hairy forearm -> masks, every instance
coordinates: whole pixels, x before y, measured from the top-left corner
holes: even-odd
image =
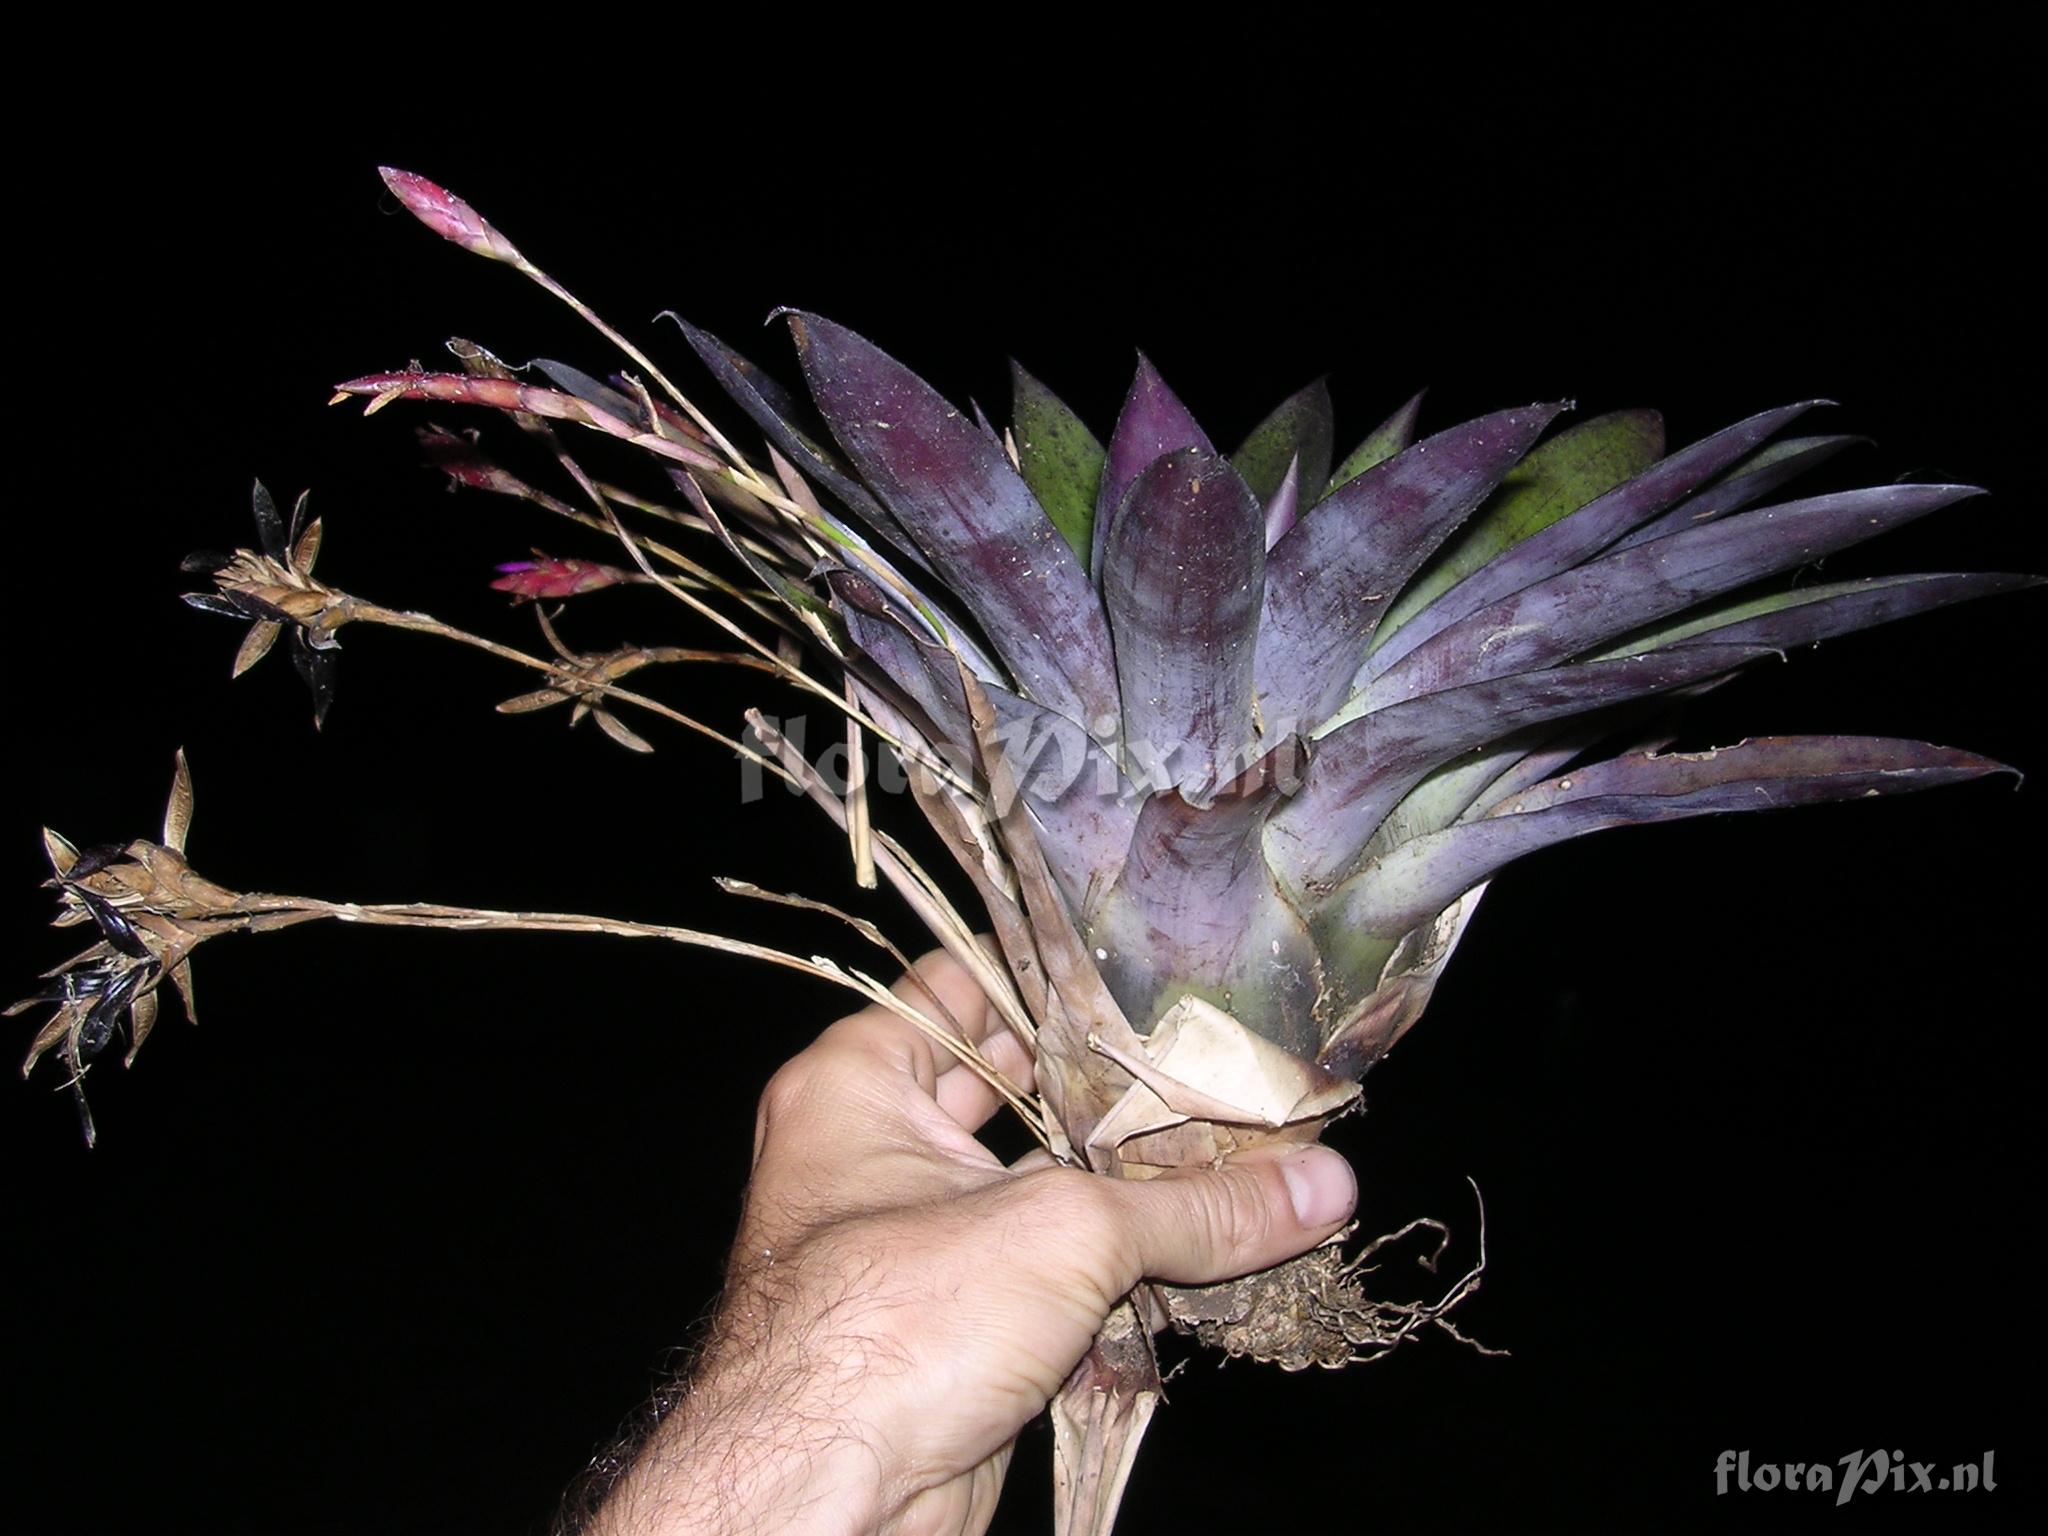
[[[730,1289],[699,1362],[587,1526],[587,1536],[645,1536],[684,1531],[712,1536],[752,1536],[767,1532],[846,1536],[877,1529],[883,1508],[881,1460],[856,1407],[863,1367],[842,1336],[824,1337],[817,1328],[802,1326],[805,1311],[763,1296],[758,1276]]]
[[[589,1527],[590,1536],[651,1536],[672,1531],[734,1536],[787,1532],[819,1536],[850,1536],[875,1529],[873,1455],[838,1426],[809,1419],[772,1401],[697,1413],[687,1403],[657,1429]]]

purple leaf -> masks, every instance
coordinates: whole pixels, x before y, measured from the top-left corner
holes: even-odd
[[[899,524],[836,457],[799,424],[800,410],[795,400],[775,381],[721,340],[677,317],[677,322],[689,343],[724,390],[786,458],[829,491],[888,544],[922,567],[924,560]]]
[[[1102,598],[1110,618],[1122,704],[1125,758],[1147,788],[1181,787],[1197,800],[1221,778],[1236,777],[1239,756],[1255,739],[1252,692],[1265,559],[1263,513],[1255,496],[1227,461],[1203,448],[1186,448],[1156,461],[1136,479],[1103,549]]]
[[[1089,568],[1099,584],[1105,543],[1116,515],[1139,476],[1158,459],[1171,452],[1193,447],[1214,453],[1214,446],[1193,416],[1165,384],[1147,358],[1140,353],[1137,372],[1109,442],[1098,489]]]
[[[1271,550],[1256,661],[1259,706],[1266,731],[1309,730],[1339,707],[1385,605],[1434,549],[1532,446],[1561,406],[1535,405],[1497,413],[1438,434],[1359,475],[1320,502]]]
[[[1610,548],[1623,549],[1674,533],[1757,502],[1792,479],[1824,463],[1848,447],[1869,443],[1869,439],[1850,434],[1789,439],[1765,447],[1715,482],[1630,533]]]
[[[833,432],[868,483],[929,557],[935,570],[978,618],[1024,695],[1094,730],[1113,731],[1119,712],[1109,634],[1100,603],[1073,553],[1000,449],[924,381],[855,333],[816,316],[793,313],[789,319],[812,391]]]
[[[1512,468],[1481,507],[1432,556],[1388,608],[1375,635],[1375,646],[1384,646],[1401,627],[1445,593],[1507,551],[1644,471],[1665,454],[1664,418],[1655,410],[1631,409],[1579,421],[1548,437]]]
[[[1143,1032],[1185,993],[1199,994],[1229,1011],[1248,1027],[1303,1057],[1312,1057],[1321,1041],[1313,1010],[1319,984],[1316,956],[1304,922],[1282,896],[1261,854],[1261,831],[1298,759],[1298,743],[1291,740],[1217,794],[1208,809],[1197,808],[1173,790],[1152,796],[1139,812],[1128,858],[1087,933],[1102,973],[1129,1018]]]
[[[1077,724],[1003,689],[983,685],[995,717],[995,736],[1021,790],[1026,810],[1041,833],[1039,841],[1049,867],[1076,918],[1086,922],[1121,871],[1132,842],[1140,798],[1108,753]]]
[[[1855,580],[1790,590],[1683,616],[1679,622],[1631,637],[1602,654],[1630,654],[1699,642],[1766,646],[1780,651],[1869,628],[1966,600],[2042,585],[2043,578],[1999,573],[1921,574]]]
[[[1368,680],[1383,675],[1407,655],[1458,620],[1495,601],[1589,560],[1623,535],[1715,477],[1818,402],[1805,402],[1756,415],[1662,459],[1642,472],[1503,552],[1400,626],[1368,659],[1363,676]]]
[[[1045,834],[1040,840],[1051,869],[1076,913],[1084,913],[1121,868],[1136,817],[1136,797],[1110,757],[1075,723],[982,679],[981,684],[995,715],[995,734],[1030,813]],[[931,725],[926,735],[958,767],[970,762],[974,744],[971,712],[956,660],[948,650],[922,638],[896,612],[878,585],[857,572],[835,569],[824,577],[852,642]]]
[[[1339,921],[1362,932],[1389,937],[1406,934],[1518,856],[1597,829],[1733,811],[1759,810],[1911,791],[2012,770],[1994,761],[1962,751],[1895,739],[1836,736],[1761,738],[1712,752],[1621,757],[1583,768],[1525,791],[1482,818],[1404,843],[1371,863],[1338,892]]]
[[[1418,694],[1539,668],[1595,649],[1645,624],[1747,583],[1811,561],[1981,491],[1959,486],[1886,486],[1758,509],[1593,560],[1480,609],[1423,643],[1369,686],[1364,696],[1367,708],[1380,708]]]
[[[1564,730],[1536,745],[1497,775],[1455,820],[1476,820],[1505,800],[1550,777],[1589,751],[1604,737],[1612,734],[1612,729],[1606,722]],[[1656,750],[1638,745],[1642,750]]]
[[[1533,732],[1519,744],[1525,750],[1495,774],[1452,820],[1471,821],[1484,816],[1506,800],[1525,791],[1599,748],[1605,756],[1664,752],[1677,737],[1677,726],[1689,702],[1734,680],[1736,673],[1723,673],[1619,709],[1613,713],[1566,723],[1561,730]],[[1448,821],[1428,830],[1440,830]]]
[[[874,602],[922,641],[958,652],[981,681],[994,684],[1002,675],[1002,670],[958,617],[930,595],[942,589],[927,581],[925,591],[852,530],[833,521],[842,535],[867,552],[860,560],[828,545],[822,557],[800,545],[785,550],[795,562],[811,561],[813,578],[843,569],[861,576],[864,591],[872,593]],[[736,541],[732,541],[715,512],[705,503],[702,491],[679,476],[693,507],[717,528],[743,562],[753,569],[756,563]],[[764,582],[779,591],[790,585],[785,578],[763,571]]]
[[[971,717],[952,651],[922,637],[877,583],[851,568],[826,571],[823,578],[853,644],[881,669],[883,676],[923,712],[935,744],[949,744],[964,752],[973,749]]]
[[[1600,661],[1509,676],[1422,696],[1349,722],[1315,742],[1301,792],[1274,817],[1268,832],[1269,854],[1285,882],[1295,890],[1324,891],[1341,879],[1394,806],[1431,772],[1467,752],[1497,742],[1519,730],[1695,683],[1776,653],[1767,646],[1693,646],[1648,657]]]

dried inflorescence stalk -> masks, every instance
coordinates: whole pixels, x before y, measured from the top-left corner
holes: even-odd
[[[805,957],[694,929],[572,913],[499,910],[423,903],[367,904],[230,890],[195,873],[183,854],[193,808],[192,777],[180,751],[161,841],[141,839],[80,849],[48,829],[43,837],[60,903],[55,927],[95,924],[99,940],[44,976],[49,985],[5,1010],[10,1016],[47,1003],[55,1012],[37,1033],[21,1069],[24,1078],[53,1050],[66,1068],[88,1146],[97,1138],[83,1090],[88,1069],[114,1039],[128,1035],[130,1064],[156,1022],[160,984],[168,977],[192,1017],[190,971],[193,954],[204,942],[221,934],[259,932],[325,919],[363,925],[465,931],[507,931],[600,934],[621,938],[649,938],[766,961],[837,985],[902,1017],[976,1073],[1044,1140],[1042,1107],[986,1060],[935,995],[925,990],[932,1012],[905,1002],[875,977],[820,956]],[[841,914],[828,907],[733,882],[738,892]],[[872,925],[848,918],[856,930],[899,960],[903,957]]]

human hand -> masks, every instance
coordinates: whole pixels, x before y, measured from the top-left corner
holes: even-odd
[[[1223,1167],[1126,1182],[1060,1166],[1040,1152],[1006,1168],[974,1136],[1000,1104],[992,1089],[907,1022],[877,1005],[840,1021],[775,1074],[759,1103],[753,1171],[724,1296],[693,1380],[596,1516],[592,1533],[888,1532],[911,1536],[982,1532],[990,1521],[1018,1431],[1048,1404],[1117,1303],[1143,1278],[1203,1285],[1267,1267],[1314,1247],[1347,1221],[1357,1196],[1349,1165],[1323,1146],[1246,1153]],[[962,965],[935,952],[894,990],[930,1014],[928,987],[1005,1077],[1028,1089],[1033,1065]]]

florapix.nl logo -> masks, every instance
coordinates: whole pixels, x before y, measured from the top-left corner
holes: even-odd
[[[1847,1504],[1853,1496],[1886,1493],[1952,1493],[1989,1492],[1996,1488],[1995,1451],[1987,1450],[1975,1461],[1950,1464],[1910,1461],[1901,1450],[1854,1451],[1833,1461],[1797,1462],[1753,1461],[1749,1449],[1721,1451],[1715,1466],[1715,1494],[1763,1492],[1830,1493],[1836,1505]]]

